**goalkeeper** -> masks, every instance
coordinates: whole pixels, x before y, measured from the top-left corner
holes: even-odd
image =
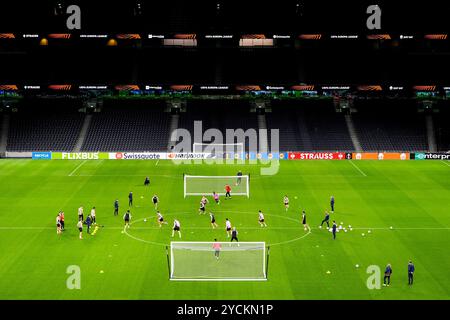
[[[240,169],[237,174],[237,178],[238,177],[236,182],[236,186],[240,185],[241,184],[242,176],[242,172]]]

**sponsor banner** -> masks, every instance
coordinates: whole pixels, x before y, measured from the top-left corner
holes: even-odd
[[[341,152],[331,153],[333,152],[289,152],[288,155],[288,159],[291,160],[343,160],[346,158],[346,154]]]
[[[208,153],[167,153],[167,159],[172,160],[193,160],[210,159],[215,158],[215,155]]]
[[[282,160],[288,160],[289,158],[288,154],[289,154],[288,152],[284,152],[279,154],[279,159]]]
[[[51,160],[52,158],[52,152],[32,152],[32,159],[38,159],[47,160]]]
[[[397,153],[386,152],[382,153],[353,153],[352,155],[352,159],[359,160],[409,160],[410,158],[410,154],[408,153]]]
[[[10,152],[6,151],[5,153],[5,157],[8,158],[32,158],[32,152]]]
[[[256,160],[257,158],[257,153],[253,152],[248,152],[250,153],[246,153],[246,157],[244,157],[248,160]]]
[[[279,160],[280,158],[280,153],[276,152],[270,152],[268,153],[263,153],[262,155],[262,159],[267,160]]]
[[[284,153],[274,152],[262,152],[264,153],[248,152],[250,153],[245,153],[245,155],[244,159],[249,160],[271,160],[288,159],[286,154],[286,158]],[[239,158],[235,158],[238,159],[242,159],[240,156]]]
[[[450,160],[450,153],[411,153],[411,159],[418,160]]]
[[[147,152],[116,152],[112,153],[109,153],[108,159],[120,160],[156,160],[167,159],[167,153]]]
[[[352,155],[352,159],[359,160],[378,160],[378,153],[353,153]]]
[[[381,157],[379,153],[379,160],[409,160],[410,158],[410,154],[408,153],[383,153],[382,152]]]
[[[70,152],[72,153],[66,152],[53,152],[52,155],[52,159],[74,160],[90,160],[105,159],[109,159],[109,154],[105,152]]]
[[[30,152],[25,156],[34,159],[38,159],[91,160],[103,159],[118,160],[193,160],[220,159],[251,160],[353,160],[410,160],[450,160],[450,153],[400,153],[386,152],[382,153],[366,152],[356,153],[334,152],[271,152],[259,153],[255,152],[239,153],[224,153],[220,156],[216,153],[176,153],[154,152],[66,152]],[[11,152],[8,156],[12,156]]]

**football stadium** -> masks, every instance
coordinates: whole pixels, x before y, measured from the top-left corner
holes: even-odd
[[[325,4],[312,1],[283,1],[266,5],[253,1],[161,1],[87,2],[62,0],[30,3],[7,2],[0,11],[0,195],[0,300],[450,300],[450,42],[442,9],[407,10],[414,22],[402,21],[403,27],[395,26],[397,9],[386,3]],[[413,20],[421,13],[427,20]]]

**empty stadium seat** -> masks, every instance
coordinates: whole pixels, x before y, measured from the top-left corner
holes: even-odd
[[[84,114],[74,111],[58,112],[60,113],[43,111],[41,112],[35,112],[26,111],[11,114],[9,131],[7,143],[7,150],[20,152],[27,151],[72,151],[76,143],[84,118]]]
[[[424,115],[418,113],[415,105],[407,104],[403,104],[393,101],[381,101],[376,105],[369,104],[365,101],[365,105],[358,108],[358,113],[352,115],[353,120],[363,151],[428,151],[428,146],[425,119]]]
[[[156,103],[148,103],[143,106],[124,105],[124,106],[105,107],[101,112],[94,114],[84,143],[81,151],[167,151],[169,131],[170,114],[163,111],[166,104]]]
[[[267,126],[271,129],[280,128],[280,151],[350,151],[354,148],[346,125],[344,115],[336,112],[331,102],[326,102],[284,101],[280,101],[276,103],[272,103],[272,112],[266,114],[267,122]]]

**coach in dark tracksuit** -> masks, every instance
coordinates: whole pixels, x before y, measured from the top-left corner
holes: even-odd
[[[413,264],[411,260],[410,260],[408,264],[408,285],[412,285],[413,283],[413,278],[415,270],[414,264]]]
[[[87,232],[89,235],[90,231],[90,227],[92,223],[91,218],[91,216],[89,215],[86,220],[85,223],[87,226]]]
[[[335,221],[333,221],[332,231],[333,235],[333,239],[336,239],[337,226]]]
[[[119,209],[119,201],[116,199],[114,203],[114,214],[115,216],[118,215]]]
[[[322,227],[323,223],[327,222],[326,223],[329,229],[329,222],[330,216],[328,212],[326,210],[325,214],[325,218],[322,220],[321,225]]]
[[[233,227],[232,232],[231,243],[233,240],[237,240],[235,241],[239,242],[238,238],[237,235],[238,237],[238,232],[235,227]]]
[[[392,269],[390,264],[387,264],[384,275],[383,285],[386,286],[390,286],[390,278],[392,273]]]
[[[133,194],[134,193],[130,192],[128,197],[129,199],[129,205],[130,207],[133,206]]]

